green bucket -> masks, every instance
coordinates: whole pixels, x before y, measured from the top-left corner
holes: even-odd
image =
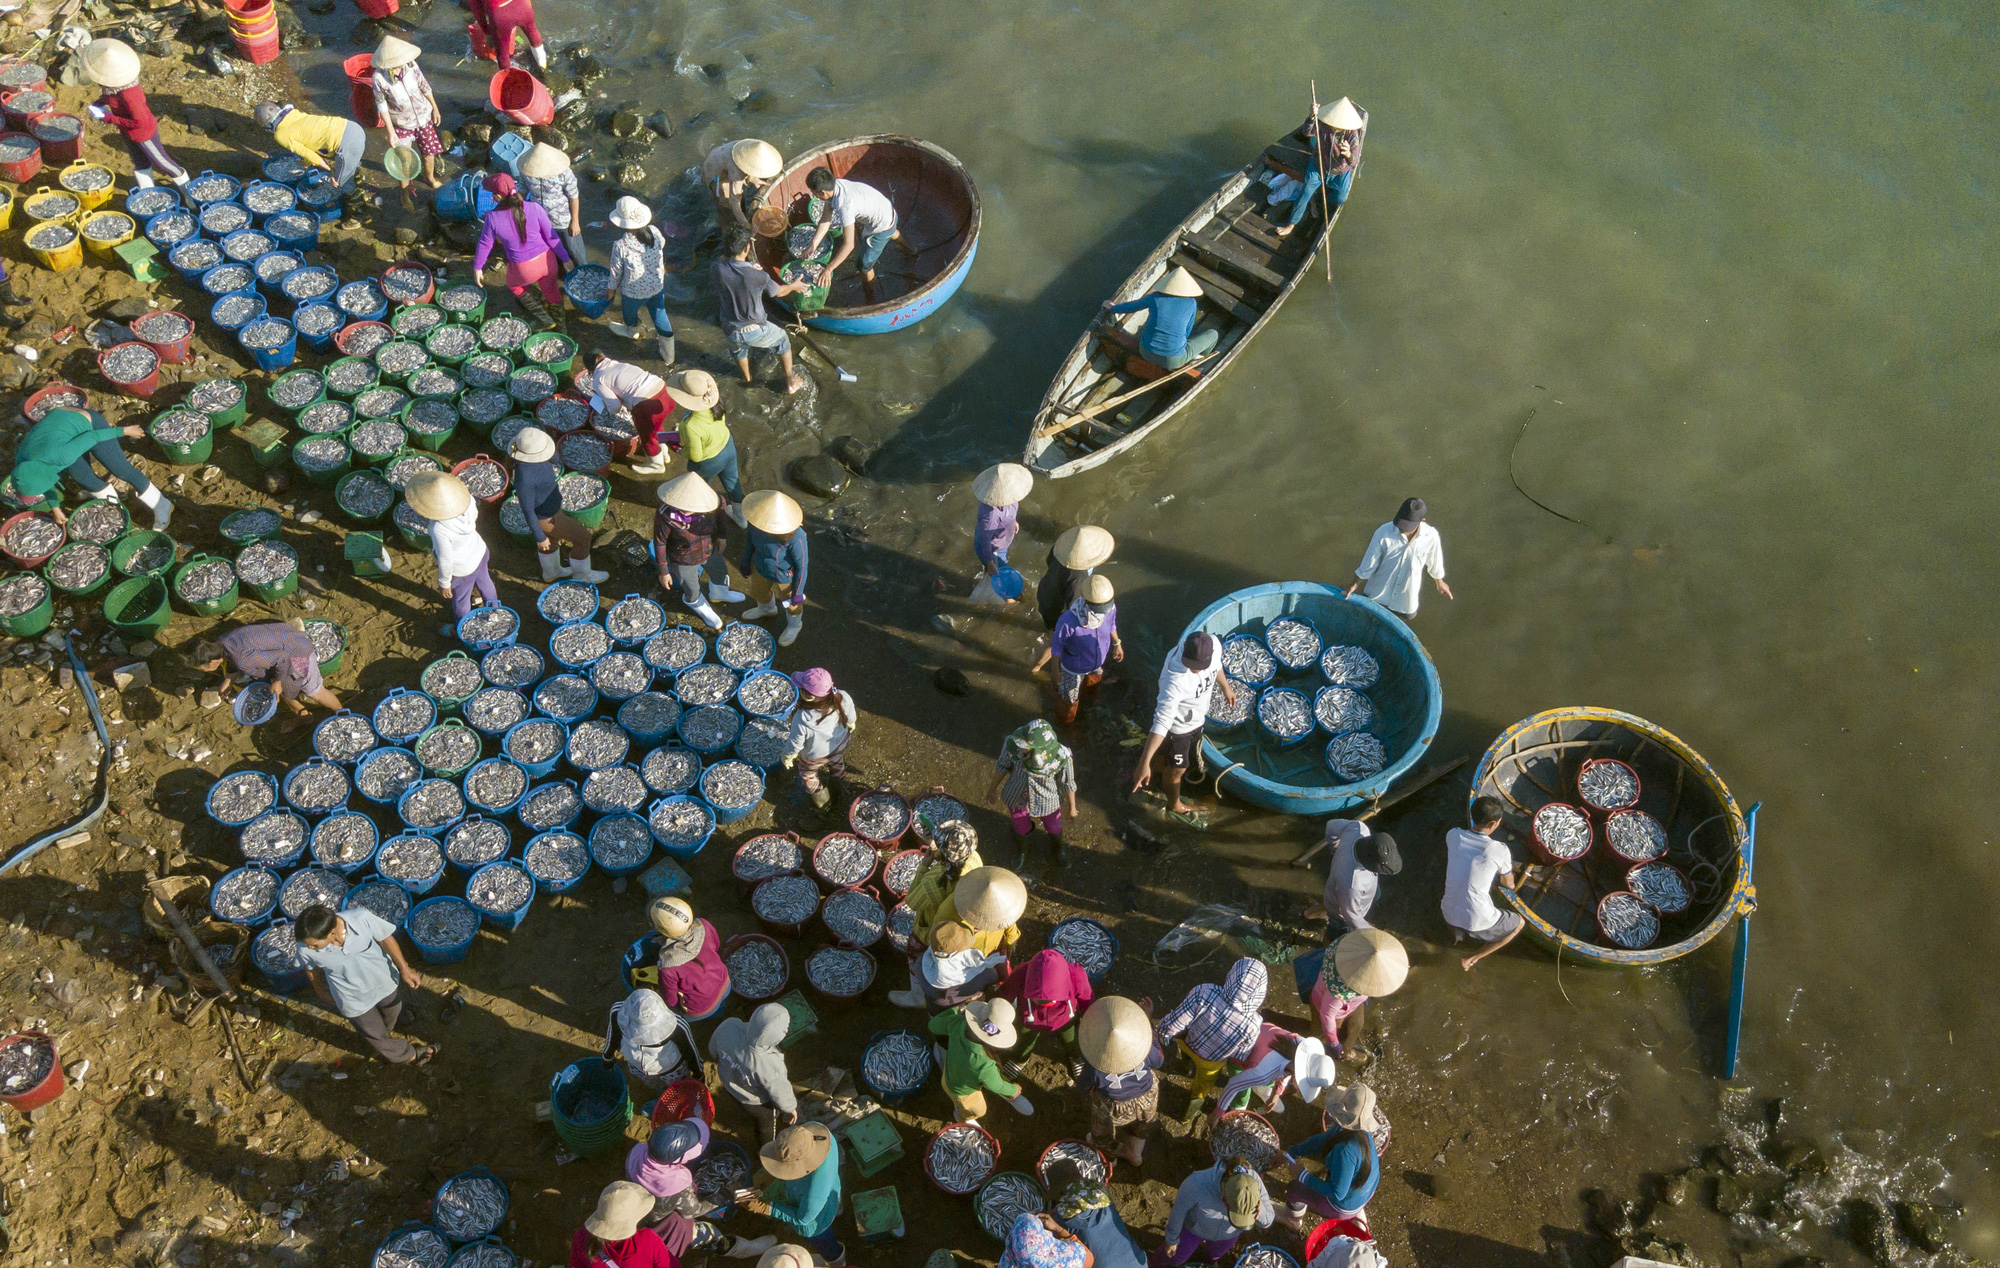
[[[353,457],[351,449],[347,449],[341,462],[323,470],[311,469],[300,464],[296,456],[299,446],[320,437],[307,436],[294,443],[291,448],[293,465],[297,468],[308,482],[321,487],[333,487],[353,466]]]
[[[603,487],[600,496],[593,504],[575,511],[565,512],[587,529],[594,531],[600,527],[608,510],[610,490],[609,482],[600,476],[598,478]]]
[[[584,1157],[599,1156],[624,1143],[626,1126],[634,1113],[622,1070],[591,1057],[573,1063],[555,1076],[551,1088],[552,1120],[558,1135],[574,1154]],[[609,1102],[614,1106],[609,1113],[593,1121],[578,1122],[569,1115],[580,1105],[598,1106]]]
[[[85,542],[71,542],[58,549],[44,564],[41,571],[51,588],[77,598],[84,598],[98,593],[110,585],[117,575],[114,569],[107,564],[97,580],[81,587],[74,588],[63,585],[56,580],[56,563],[66,554],[77,551],[104,548]]]
[[[398,338],[411,338],[405,328],[412,326],[421,320],[420,314],[437,313],[439,317],[437,324],[427,328],[426,333],[448,323],[449,317],[436,304],[416,304],[397,309],[388,319],[389,326]]]
[[[344,661],[344,656],[348,640],[348,633],[346,627],[337,622],[320,618],[310,618],[304,623],[309,626],[316,624],[332,626],[338,633],[340,645],[333,655],[319,661],[319,668],[324,678],[331,678],[339,669]]]
[[[405,383],[411,375],[422,369],[430,359],[427,349],[421,344],[411,340],[397,339],[386,343],[376,350],[372,358],[377,368],[380,382],[387,384]],[[382,356],[393,349],[414,349],[424,357],[409,372],[393,373],[383,367]]]
[[[153,638],[171,622],[172,615],[167,584],[157,576],[132,577],[113,586],[104,599],[103,611],[107,621],[123,633],[145,639]]]
[[[367,524],[380,523],[393,509],[395,503],[393,496],[388,506],[380,512],[370,515],[358,515],[348,509],[342,494],[351,485],[358,483],[371,483],[383,479],[380,472],[372,468],[364,468],[344,474],[335,484],[334,493],[336,509],[344,516],[358,523]]]
[[[456,767],[424,766],[427,776],[451,779],[457,779],[483,756],[483,741],[473,749],[474,756]],[[480,740],[479,734],[458,718],[448,718],[425,731],[411,746],[413,753],[419,751],[424,741],[435,733],[451,730],[463,731],[474,736],[475,740]]]
[[[419,685],[435,702],[441,715],[457,714],[464,701],[481,688],[477,686],[471,691],[459,696],[448,696],[431,690],[428,683],[432,669],[445,662],[454,660],[471,661],[471,657],[464,650],[453,650],[426,665],[419,675]],[[476,679],[483,684],[483,678]]]
[[[302,368],[282,373],[268,385],[267,392],[275,407],[294,417],[313,405],[326,399],[327,391],[324,378],[318,371]],[[317,381],[317,390],[312,396],[296,405],[276,405],[280,385],[290,381],[305,381],[309,379]]]
[[[289,574],[274,582],[266,584],[242,582],[256,598],[265,603],[269,604],[296,592],[300,582],[300,568],[296,551],[292,551],[294,566]]]
[[[214,561],[229,563],[216,557],[198,553],[193,555],[174,572],[173,597],[180,599],[191,613],[198,616],[211,617],[225,614],[233,610],[239,600],[239,583],[234,577],[234,567],[231,563],[232,579],[231,584],[223,593],[212,599],[196,601],[186,599],[180,592],[181,580],[199,565]]]
[[[148,426],[148,434],[159,447],[168,462],[175,465],[194,465],[206,462],[212,451],[215,431],[218,425],[215,418],[202,416],[198,411],[177,408],[164,411],[155,417]],[[158,430],[161,422],[177,416],[189,416],[199,419],[205,418],[207,425],[200,437],[190,442],[170,442],[161,437]]]
[[[413,400],[400,416],[407,435],[408,445],[425,451],[436,452],[455,434],[459,422],[455,405],[452,409],[455,421],[451,427],[435,432],[423,431],[411,425],[410,411],[420,405],[451,404],[447,402]]]
[[[529,336],[522,344],[521,356],[525,364],[538,364],[560,377],[569,374],[576,364],[576,341],[556,331],[543,331]],[[553,341],[562,341],[570,347],[570,353],[565,359],[538,362],[533,355],[535,348]]]
[[[483,293],[479,304],[475,307],[461,311],[447,309],[447,316],[451,322],[476,326],[483,322],[488,304],[488,299]]]
[[[20,638],[36,637],[44,633],[53,621],[53,589],[44,583],[44,594],[42,600],[33,608],[16,616],[0,617],[0,634]]]
[[[173,567],[173,557],[177,547],[173,539],[165,533],[142,529],[131,531],[114,542],[111,548],[111,560],[113,569],[123,576],[158,575]],[[148,547],[164,542],[168,548],[166,562],[142,570],[133,562],[134,556]]]
[[[240,547],[259,541],[270,540],[278,536],[282,527],[281,518],[262,531],[254,531],[249,527],[252,517],[261,514],[266,508],[247,508],[232,513],[224,518],[219,525],[219,533],[223,539]]]
[[[240,394],[236,403],[226,408],[208,414],[212,428],[216,430],[223,430],[235,427],[247,419],[248,391],[246,387]],[[189,394],[190,399],[203,386],[209,382],[220,382],[237,383],[240,387],[240,380],[205,380],[195,384]]]
[[[379,369],[371,358],[347,356],[338,359],[328,365],[323,372],[329,383],[328,392],[333,396],[350,399],[377,385],[379,378]],[[348,364],[357,364],[367,367],[369,373],[365,381],[351,391],[343,390],[330,386],[337,369]]]

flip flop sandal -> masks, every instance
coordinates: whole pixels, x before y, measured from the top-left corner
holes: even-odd
[[[1198,811],[1168,811],[1166,817],[1170,820],[1199,831],[1207,828],[1209,824],[1207,815]]]
[[[429,1043],[422,1046],[408,1064],[415,1066],[421,1066],[428,1065],[437,1054],[438,1048],[437,1043]]]

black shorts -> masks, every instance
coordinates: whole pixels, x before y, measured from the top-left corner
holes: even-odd
[[[1203,738],[1203,728],[1199,727],[1191,731],[1183,733],[1171,733],[1167,736],[1163,747],[1167,755],[1169,767],[1176,770],[1186,770],[1194,764]]]

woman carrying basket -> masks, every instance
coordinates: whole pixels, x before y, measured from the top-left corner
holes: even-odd
[[[422,50],[412,43],[390,35],[383,38],[371,60],[371,81],[377,113],[389,148],[407,145],[420,157],[424,178],[434,191],[442,185],[436,170],[436,157],[444,151],[437,130],[442,115],[428,79],[417,63]],[[407,192],[408,182],[401,182]]]

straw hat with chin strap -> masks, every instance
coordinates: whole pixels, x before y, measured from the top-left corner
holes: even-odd
[[[540,428],[528,427],[518,433],[509,451],[511,457],[517,461],[526,462],[539,462],[552,460],[557,452],[552,438]]]
[[[1153,1041],[1153,1026],[1144,1009],[1126,997],[1104,996],[1089,1004],[1079,1024],[1077,1040],[1081,1053],[1093,1068],[1107,1074],[1124,1074],[1138,1069],[1147,1060]]]
[[[373,68],[388,71],[394,70],[418,60],[422,51],[417,45],[392,35],[385,35],[372,56],[371,63]]]
[[[1006,462],[994,465],[981,472],[973,481],[972,490],[976,499],[985,505],[999,507],[1017,504],[1025,498],[1033,487],[1033,475],[1027,467],[1017,463]]]
[[[1154,288],[1159,293],[1171,296],[1201,299],[1203,293],[1199,284],[1185,267],[1176,267]]]
[[[1013,1002],[1003,998],[976,1001],[965,1006],[963,1011],[968,1032],[977,1041],[989,1047],[1002,1050],[1012,1049],[1019,1037],[1015,1024],[1017,1013]]]
[[[1027,892],[1024,884],[1017,874],[1007,869],[995,866],[983,866],[966,873],[953,889],[953,902],[960,919],[976,931],[991,932],[1004,930],[1015,924],[1025,911]]]
[[[1381,1126],[1376,1094],[1365,1084],[1357,1083],[1344,1088],[1333,1088],[1325,1095],[1325,1109],[1327,1117],[1334,1125],[1345,1129],[1373,1133]]]
[[[658,499],[670,508],[690,514],[700,514],[716,510],[720,505],[720,499],[711,486],[698,473],[688,472],[658,486]]]
[[[91,40],[82,50],[82,62],[87,75],[93,83],[108,90],[118,91],[136,84],[141,76],[141,65],[136,52],[122,41],[107,38]]]
[[[637,199],[628,195],[620,197],[608,217],[609,223],[618,228],[630,231],[640,230],[651,224],[652,214],[647,206]]]
[[[436,521],[452,520],[463,514],[471,502],[471,495],[460,478],[447,472],[424,472],[410,479],[405,490],[405,496],[413,510],[427,520]]]
[[[537,178],[550,178],[558,176],[571,167],[571,159],[561,150],[546,143],[536,143],[520,161],[519,169],[522,175]]]
[[[712,411],[720,402],[719,387],[711,374],[697,369],[689,369],[668,376],[665,380],[665,390],[671,399],[691,411]]]
[[[1364,121],[1360,113],[1350,98],[1344,97],[1323,107],[1318,117],[1320,122],[1335,129],[1346,131],[1358,130],[1364,126]]]
[[[831,1148],[832,1137],[828,1128],[820,1122],[803,1122],[779,1132],[772,1142],[761,1147],[759,1158],[765,1170],[775,1179],[787,1181],[800,1179],[812,1173],[825,1161]]]
[[[618,1181],[609,1185],[602,1191],[595,1212],[584,1221],[586,1231],[605,1242],[621,1242],[634,1236],[641,1220],[650,1213],[654,1199],[649,1190],[629,1181]]]
[[[1345,934],[1333,948],[1334,969],[1351,990],[1372,998],[1382,997],[1394,993],[1406,980],[1409,967],[1407,952],[1394,935],[1379,929],[1366,929]]]
[[[749,178],[760,180],[768,180],[776,176],[783,167],[783,160],[779,151],[767,142],[756,139],[745,139],[736,142],[731,148],[730,157],[736,168]]]
[[[749,494],[742,504],[743,515],[751,526],[773,536],[788,537],[803,525],[803,513],[798,503],[781,491],[762,490]]]
[[[1058,562],[1068,568],[1079,570],[1093,568],[1109,559],[1115,548],[1115,539],[1108,531],[1093,525],[1084,525],[1067,530],[1056,541],[1053,552]]]

